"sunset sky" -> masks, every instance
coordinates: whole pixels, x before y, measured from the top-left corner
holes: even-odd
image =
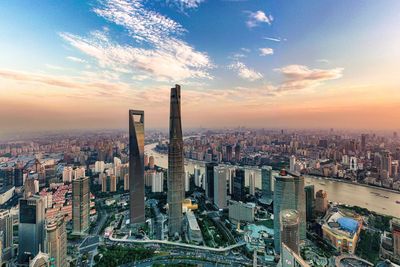
[[[245,126],[263,128],[348,128],[396,130],[400,128],[400,1],[396,0],[187,0],[102,0],[98,1],[32,0],[0,1],[0,134],[46,130],[117,128],[128,128],[128,109],[144,109],[146,128],[168,128],[169,104],[169,90],[176,82],[182,85],[182,112],[184,128]]]

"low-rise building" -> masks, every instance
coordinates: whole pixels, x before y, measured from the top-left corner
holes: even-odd
[[[186,212],[187,228],[188,237],[190,241],[194,243],[199,244],[203,243],[203,239],[201,231],[196,218],[193,212],[189,210],[189,211]]]
[[[230,201],[229,204],[229,219],[233,221],[234,222],[242,222],[240,221],[249,222],[254,222],[255,215],[255,204],[253,203],[244,203],[240,201]]]

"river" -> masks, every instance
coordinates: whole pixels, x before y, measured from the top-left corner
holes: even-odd
[[[396,204],[395,201],[400,200],[400,193],[393,192],[378,188],[369,187],[357,184],[353,184],[339,181],[325,179],[311,176],[305,176],[305,180],[306,184],[313,184],[315,188],[315,192],[321,189],[325,190],[327,193],[330,201],[366,208],[372,211],[387,215],[398,217],[400,218],[400,204]],[[168,156],[157,152],[152,149],[156,146],[156,143],[145,145],[145,153],[150,156],[154,156],[155,164],[163,168],[168,168]],[[205,163],[191,160],[185,160],[185,171],[188,171],[193,174],[195,166],[199,167],[202,173],[204,173],[204,164]],[[249,168],[245,170],[246,180],[246,185],[248,185],[248,176],[251,170],[255,173],[256,187],[261,188],[261,175],[259,170]]]

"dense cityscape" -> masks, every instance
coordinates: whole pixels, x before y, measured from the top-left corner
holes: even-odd
[[[354,133],[330,129],[325,131],[248,129],[244,128],[217,130],[204,129],[187,131],[184,138],[181,121],[181,88],[177,84],[171,91],[170,132],[145,131],[144,111],[129,110],[129,132],[114,131],[80,134],[47,134],[28,140],[11,139],[0,144],[1,226],[1,252],[2,266],[138,266],[164,265],[274,266],[386,266],[400,261],[399,176],[400,144],[397,134]],[[341,199],[334,198],[343,190]],[[352,194],[361,194],[361,200]]]

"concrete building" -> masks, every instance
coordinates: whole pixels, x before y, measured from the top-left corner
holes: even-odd
[[[96,173],[100,173],[104,172],[105,168],[105,162],[103,161],[96,161],[95,164],[95,171]]]
[[[191,210],[188,210],[186,213],[187,227],[187,231],[188,237],[190,241],[196,244],[201,244],[203,243],[203,239],[201,231],[196,218],[194,214]]]
[[[245,203],[231,200],[228,207],[229,209],[229,219],[233,221],[234,222],[254,222],[255,215],[255,204],[253,203]]]
[[[89,223],[90,201],[90,196],[89,177],[83,177],[73,180],[72,185],[72,210],[73,230],[73,234],[80,235],[88,234],[87,233],[89,229]]]
[[[189,192],[190,190],[190,175],[188,171],[186,171],[185,174],[185,192]]]
[[[144,111],[133,110],[129,110],[129,174],[130,206],[130,224],[141,224],[145,223],[144,198],[144,150]]]
[[[215,173],[214,168],[219,165],[218,164],[213,162],[207,162],[205,166],[206,185],[206,196],[211,200],[213,200],[214,196],[214,187]]]
[[[289,163],[290,167],[289,165],[290,169],[289,167],[290,172],[294,172],[295,170],[296,161],[296,157],[293,155],[291,156],[290,157]]]
[[[281,242],[285,244],[293,251],[298,254],[299,253],[300,233],[300,228],[299,230],[300,222],[300,218],[299,213],[295,210],[282,210],[280,214],[280,234]]]
[[[68,167],[64,167],[62,177],[63,182],[66,183],[71,183],[73,178],[73,168],[69,166]]]
[[[282,243],[282,249],[279,262],[277,266],[280,267],[311,267],[308,263],[303,260],[299,254],[291,250],[286,244]]]
[[[124,177],[124,191],[128,191],[129,189],[129,174],[125,174]]]
[[[227,167],[217,166],[215,167],[214,168],[214,175],[213,173],[214,181],[213,188],[214,194],[214,203],[219,209],[223,209],[227,207],[227,181],[228,175],[229,173]]]
[[[183,141],[181,119],[181,97],[180,86],[176,84],[175,88],[171,88],[170,103],[170,117],[169,136],[168,159],[168,177],[167,181],[168,185],[168,193],[167,197],[169,222],[168,229],[169,227],[169,235],[171,236],[182,231],[182,202],[184,198],[184,170]]]
[[[42,198],[38,195],[34,195],[26,199],[19,199],[19,222],[18,235],[19,239],[18,244],[18,264],[25,264],[29,263],[29,259],[33,259],[39,252],[40,248],[44,248],[45,231],[45,209]]]
[[[110,177],[110,192],[116,192],[117,190],[117,179],[115,174],[112,174]]]
[[[323,190],[319,190],[318,192],[317,190],[315,201],[315,212],[320,215],[324,215],[326,212],[328,208],[328,203],[327,192]]]
[[[58,267],[65,267],[69,266],[67,259],[67,235],[64,218],[65,217],[61,216],[49,221],[46,226],[46,233],[45,252],[50,256],[51,266]]]
[[[150,156],[149,159],[149,167],[150,169],[154,169],[155,165],[155,163],[154,156]]]

